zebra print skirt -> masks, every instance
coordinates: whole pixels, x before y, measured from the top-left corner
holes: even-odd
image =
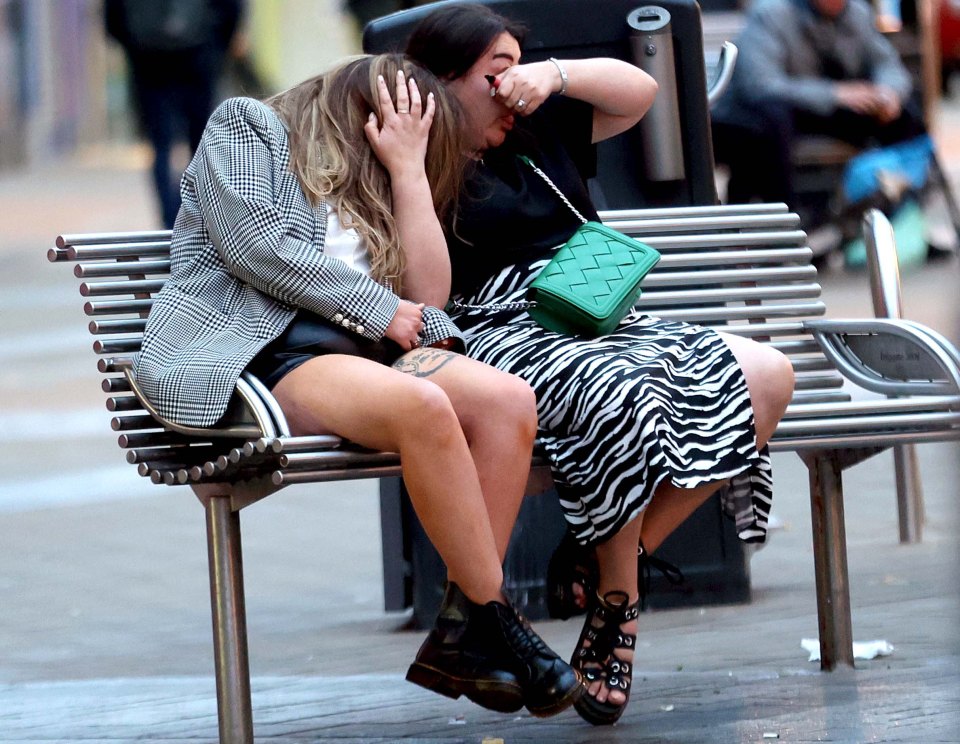
[[[683,489],[727,479],[731,484],[720,493],[725,513],[735,520],[738,535],[744,541],[763,542],[773,493],[769,452],[756,449],[753,415],[745,379],[729,347],[714,330],[631,312],[609,336],[591,339],[561,335],[542,328],[523,310],[509,305],[524,299],[525,289],[546,262],[542,259],[527,266],[509,266],[469,297],[459,298],[464,304],[503,305],[507,308],[461,309],[452,317],[465,333],[469,356],[525,379],[536,391],[540,433],[569,529],[582,544],[595,544],[609,538],[646,508],[657,486],[667,481]]]

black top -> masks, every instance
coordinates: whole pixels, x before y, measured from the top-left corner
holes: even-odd
[[[500,147],[487,152],[482,160],[471,167],[453,228],[448,231],[448,241],[453,271],[453,292],[463,294],[475,289],[507,265],[531,262],[567,241],[581,222],[537,173],[517,157],[524,154],[543,170],[587,220],[598,218],[584,182],[596,173],[596,154],[592,139],[593,107],[579,100],[553,97],[529,117],[517,117],[515,126]]]

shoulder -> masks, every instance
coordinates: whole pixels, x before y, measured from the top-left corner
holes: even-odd
[[[247,97],[236,97],[227,99],[218,105],[211,117],[211,122],[229,126],[243,126],[265,131],[270,130],[275,131],[284,129],[282,121],[273,109],[261,101]]]
[[[874,29],[874,12],[871,6],[862,0],[848,0],[843,13],[843,19],[846,24],[859,30],[865,31]]]
[[[748,20],[752,23],[767,25],[773,23],[780,25],[787,23],[796,16],[797,12],[796,0],[756,0],[750,7],[748,14]]]

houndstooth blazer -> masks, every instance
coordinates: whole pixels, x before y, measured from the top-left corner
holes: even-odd
[[[401,301],[394,292],[336,258],[323,256],[328,205],[311,206],[294,175],[288,170],[289,152],[287,132],[280,118],[267,105],[248,98],[234,98],[222,103],[212,115],[196,154],[181,180],[182,206],[173,230],[171,275],[158,295],[147,320],[142,347],[133,367],[138,383],[162,415],[183,425],[211,426],[224,414],[241,371],[265,345],[281,334],[301,307],[374,341],[382,338]],[[461,334],[442,310],[428,307],[425,311],[424,344]]]

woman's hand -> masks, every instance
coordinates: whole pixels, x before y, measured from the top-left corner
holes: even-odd
[[[402,300],[396,312],[385,332],[385,336],[399,345],[405,352],[420,346],[420,334],[424,331],[423,312],[424,304],[414,304]]]
[[[538,108],[550,95],[561,90],[563,82],[556,65],[551,61],[513,65],[496,77],[493,86],[497,95],[507,107],[512,108],[517,115],[529,115]]]
[[[599,142],[629,129],[648,111],[654,100],[658,87],[653,78],[638,67],[624,61],[610,58],[583,59],[536,62],[511,66],[495,77],[491,86],[498,98],[519,115],[530,115],[552,94],[563,89],[564,82],[559,66],[563,67],[567,74],[566,96],[587,102],[594,107],[593,142]]]
[[[393,179],[412,174],[423,174],[429,133],[433,120],[436,106],[433,94],[428,95],[425,106],[422,101],[418,87],[413,78],[406,80],[403,71],[398,71],[396,82],[396,107],[391,97],[385,80],[380,76],[377,81],[381,120],[372,112],[364,128],[367,137],[375,154]]]

